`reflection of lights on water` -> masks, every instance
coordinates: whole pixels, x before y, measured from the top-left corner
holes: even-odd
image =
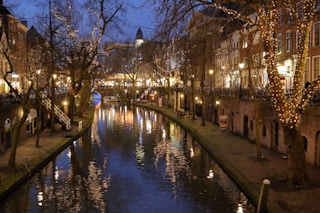
[[[43,196],[43,192],[39,192],[37,196],[38,201],[38,205],[41,206],[42,206]]]
[[[213,178],[214,176],[213,170],[209,170],[209,175],[206,177],[209,179]]]
[[[57,181],[59,177],[59,174],[58,167],[55,167],[55,181]]]
[[[147,134],[151,134],[152,132],[152,125],[151,120],[147,120],[146,123],[146,128]]]
[[[194,156],[194,152],[193,148],[190,148],[190,156],[193,157]]]
[[[242,204],[238,204],[237,213],[243,213],[243,211]]]
[[[165,140],[166,136],[166,132],[163,128],[162,135],[162,139]]]
[[[71,152],[69,148],[67,155],[70,159],[71,157]]]
[[[136,144],[136,153],[135,151],[136,156],[136,160],[139,165],[144,165],[144,158],[145,154],[143,145],[139,144]]]

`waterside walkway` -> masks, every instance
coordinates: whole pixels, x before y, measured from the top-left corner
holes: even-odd
[[[71,130],[62,130],[61,125],[57,125],[53,134],[50,129],[45,129],[44,132],[41,132],[39,141],[40,147],[38,148],[35,147],[36,135],[30,136],[20,141],[17,149],[16,160],[16,170],[10,169],[7,166],[10,150],[9,148],[5,153],[0,153],[0,200],[7,196],[11,191],[30,178],[31,175],[35,173],[41,168],[49,162],[83,134],[91,127],[93,116],[93,109],[89,109],[82,118],[78,117],[75,117]]]
[[[265,178],[271,180],[267,209],[268,213],[302,213],[316,213],[320,212],[320,169],[311,165],[307,165],[306,169],[310,186],[305,189],[293,189],[288,187],[284,180],[286,176],[288,166],[287,160],[279,153],[266,148],[262,148],[263,159],[256,159],[256,149],[255,145],[244,138],[236,135],[229,131],[221,131],[218,126],[210,122],[206,121],[203,127],[201,118],[197,117],[193,121],[192,116],[178,117],[176,112],[172,109],[162,108],[147,103],[145,104],[136,104],[136,105],[154,110],[160,112],[178,123],[189,131],[195,138],[215,159],[225,171],[238,185],[245,194],[257,204],[262,182]]]

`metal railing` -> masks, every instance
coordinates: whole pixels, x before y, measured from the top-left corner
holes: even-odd
[[[56,105],[54,105],[54,109],[55,115],[58,119],[60,122],[64,124],[67,130],[71,129],[71,119]],[[41,93],[41,102],[44,107],[48,110],[51,110],[51,99],[50,99],[45,95],[47,94]]]
[[[213,89],[212,94],[217,96],[234,98],[238,98],[242,100],[253,100],[253,95],[257,98],[260,100],[267,101],[271,101],[271,95],[269,90],[267,89],[256,89],[254,93],[255,94],[252,94],[248,88],[241,88],[243,89],[237,88],[217,88]],[[310,100],[309,99],[308,105],[320,105],[320,89],[316,89],[313,94],[313,95]],[[292,95],[292,90],[286,90],[285,93],[288,98]]]

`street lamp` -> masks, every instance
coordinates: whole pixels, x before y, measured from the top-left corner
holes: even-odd
[[[212,83],[212,81],[214,70],[212,69],[209,70],[210,78],[210,97],[209,95],[210,99],[210,108],[209,106],[210,114],[210,119],[211,121],[212,111],[213,99],[212,101],[213,97],[212,99],[212,86],[213,88]]]
[[[37,70],[36,71],[36,80],[37,86],[36,90],[37,106],[37,119],[36,123],[37,127],[37,135],[35,147],[39,147],[39,138],[41,127],[42,118],[41,101],[40,95],[39,82],[39,76],[41,72],[41,70],[39,69]]]
[[[240,81],[240,89],[242,86],[242,74],[241,70],[243,70],[245,64],[243,63],[239,63],[239,67]]]
[[[41,72],[41,70],[39,69],[37,70],[36,70],[37,84],[37,91],[39,88],[39,76]]]
[[[195,105],[194,101],[195,103],[194,96],[194,74],[191,75],[191,79],[192,93],[192,102],[193,106],[192,119],[195,120]]]
[[[209,70],[210,78],[210,95],[212,92],[212,81],[213,73],[214,73],[213,69],[211,69]]]
[[[55,80],[57,76],[58,75],[54,74],[52,75],[51,84],[52,82],[51,89],[51,131],[54,132],[55,130],[55,109],[54,111],[55,103]]]

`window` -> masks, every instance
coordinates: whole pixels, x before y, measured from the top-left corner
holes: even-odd
[[[243,38],[242,48],[244,49],[248,47],[248,38],[249,37],[245,36]]]
[[[320,74],[320,56],[317,56],[313,58],[313,78],[315,78],[319,76]]]
[[[286,22],[289,23],[291,22],[291,15],[288,9],[286,9]]]
[[[263,125],[262,130],[262,136],[265,137],[266,137],[267,133],[266,127],[267,126]]]
[[[290,31],[287,31],[286,34],[286,52],[290,52],[291,48],[291,35]]]
[[[316,22],[315,24],[314,22],[313,29],[313,46],[315,47],[320,46],[320,22]]]
[[[278,25],[281,26],[283,22],[283,18],[282,9],[280,9],[278,13]]]
[[[298,15],[297,13],[299,20],[303,15],[303,4],[301,3],[297,3],[297,11]]]
[[[257,67],[261,64],[260,59],[260,54],[255,54],[253,57],[253,65]]]
[[[277,50],[278,54],[281,54],[282,50],[282,36],[280,33],[278,36],[277,42],[278,46],[277,44]]]
[[[303,136],[304,152],[305,151],[307,151],[308,146],[308,142],[306,137]]]
[[[254,33],[253,35],[254,39],[253,37],[253,43],[254,45],[259,43],[260,37],[260,31],[258,31]]]

